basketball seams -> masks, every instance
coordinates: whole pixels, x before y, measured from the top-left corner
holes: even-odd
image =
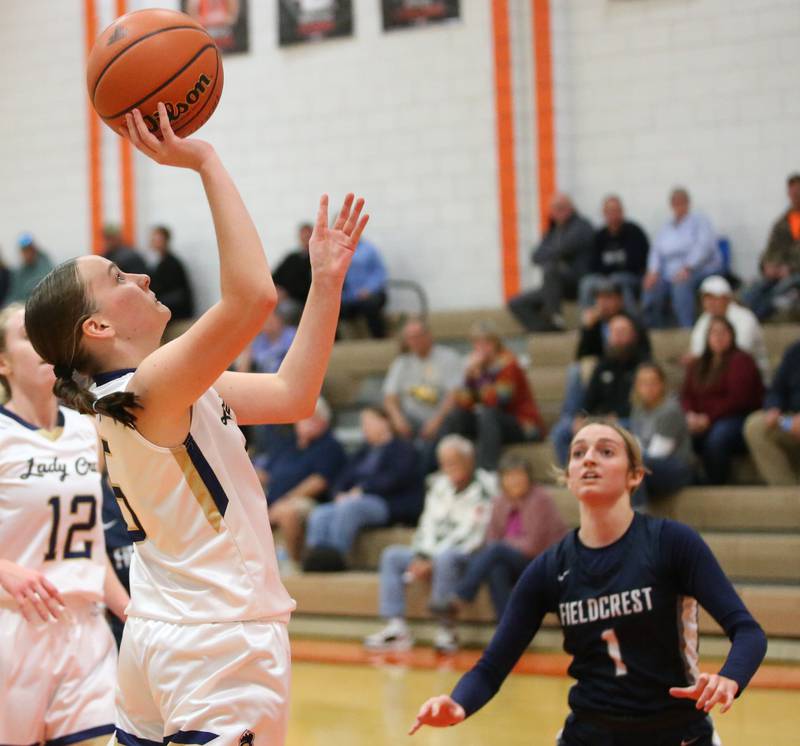
[[[113,63],[138,44],[156,35],[167,32],[177,30],[188,30],[197,32],[202,34],[208,38],[212,45],[216,46],[208,33],[203,29],[193,25],[184,24],[182,25],[171,26],[167,28],[161,28],[150,32],[140,37],[119,52],[107,62],[99,74],[92,89],[91,98],[94,106],[97,88],[101,80]]]
[[[219,66],[219,54],[215,44],[212,42],[198,50],[192,58],[171,77],[165,81],[158,87],[149,92],[148,95],[136,102],[131,104],[121,111],[112,115],[101,115],[104,121],[112,120],[136,108],[142,103],[146,101],[169,85],[191,66],[206,50],[212,48],[216,51],[217,74]],[[214,84],[215,89],[218,75],[215,75]]]
[[[219,80],[220,58],[219,49],[216,52],[216,73],[213,84],[208,96],[200,108],[194,114],[191,118],[185,121],[173,131],[177,134],[192,122],[196,120],[206,109],[212,103],[211,110],[195,129],[198,129],[211,115],[214,111],[218,103],[221,96],[221,91],[217,92],[217,84]]]

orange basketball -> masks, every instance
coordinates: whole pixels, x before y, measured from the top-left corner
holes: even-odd
[[[157,103],[164,102],[174,132],[180,136],[186,136],[195,131],[207,121],[218,104],[223,86],[223,71],[220,53],[206,30],[187,14],[161,9],[148,9],[125,14],[113,22],[96,40],[87,62],[87,83],[89,95],[94,108],[105,123],[116,130],[125,124],[125,114],[136,108],[140,109],[149,130],[159,136]]]

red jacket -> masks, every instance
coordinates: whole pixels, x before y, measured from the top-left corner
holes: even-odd
[[[524,431],[536,430],[543,437],[547,432],[537,406],[526,375],[514,356],[510,351],[505,350],[501,352],[489,367],[477,376],[467,376],[463,387],[457,391],[457,403],[464,408],[470,409],[477,403],[490,407],[496,407],[514,416]]]
[[[523,499],[519,508],[521,516],[522,532],[520,536],[505,539],[508,544],[530,558],[534,558],[565,535],[567,528],[550,493],[546,489],[534,484],[530,491]],[[491,516],[486,538],[487,542],[504,540],[506,529],[509,519],[514,507],[510,501],[500,494],[493,499]]]
[[[683,410],[706,414],[712,422],[725,417],[748,414],[762,407],[764,388],[760,373],[754,360],[748,353],[738,349],[733,352],[725,366],[711,386],[702,387],[698,379],[700,359],[696,359],[690,364],[685,377],[681,394],[681,402]]]

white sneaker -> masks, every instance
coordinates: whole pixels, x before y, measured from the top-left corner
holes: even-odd
[[[413,646],[414,640],[406,624],[394,621],[390,621],[383,629],[364,638],[364,646],[368,649],[378,651],[407,651]]]
[[[433,643],[435,650],[442,653],[449,654],[457,652],[459,648],[459,644],[458,637],[455,631],[451,627],[440,626],[435,633]]]

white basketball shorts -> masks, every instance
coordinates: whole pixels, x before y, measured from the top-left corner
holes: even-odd
[[[288,715],[291,660],[286,623],[271,621],[189,624],[177,624],[141,618],[128,618],[123,636],[118,669],[116,742],[125,746],[203,745],[213,740],[213,746],[282,746],[285,741]]]
[[[56,622],[28,622],[16,608],[0,607],[0,743],[18,746],[41,743],[51,746],[66,746],[91,741],[106,744],[114,730],[115,715],[114,694],[116,679],[116,647],[102,608],[94,604],[83,604],[78,606],[69,605],[61,620]]]

